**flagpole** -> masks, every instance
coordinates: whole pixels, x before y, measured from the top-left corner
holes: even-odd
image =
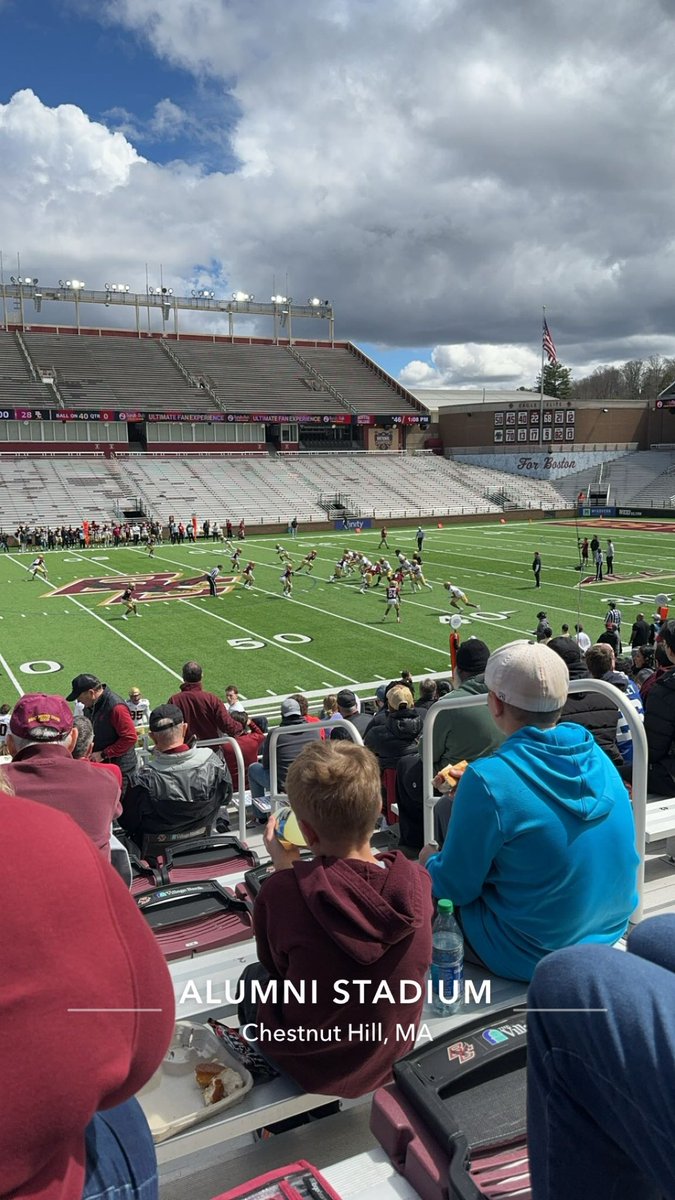
[[[545,306],[542,306],[541,351],[540,393],[540,443],[543,449],[543,434],[544,396],[544,359],[545,355],[544,346]]]

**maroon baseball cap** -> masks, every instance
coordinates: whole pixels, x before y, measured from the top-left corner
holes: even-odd
[[[30,739],[38,729],[46,729],[51,731],[57,736],[71,732],[73,725],[73,715],[66,701],[60,695],[49,695],[40,693],[24,695],[14,708],[10,720],[10,732],[23,739]]]

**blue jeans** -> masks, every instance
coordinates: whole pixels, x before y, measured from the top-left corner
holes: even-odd
[[[251,793],[253,798],[261,798],[270,787],[270,775],[269,770],[265,768],[258,762],[253,762],[248,769],[248,774]]]
[[[96,1114],[85,1130],[86,1172],[82,1200],[158,1200],[157,1166],[155,1149],[145,1116],[136,1099],[131,1099],[116,1107]]]
[[[675,915],[667,914],[643,922],[630,936],[628,954],[604,946],[582,945],[555,952],[538,964],[528,993],[529,1009],[608,1009],[604,1012],[531,1012],[528,1018],[528,1136],[533,1200],[661,1200],[675,1197],[675,1158],[672,1151],[675,1132]]]

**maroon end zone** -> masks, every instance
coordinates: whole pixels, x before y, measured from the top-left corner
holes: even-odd
[[[603,529],[622,529],[634,531],[675,532],[675,522],[668,521],[609,518],[582,518],[575,520],[559,520],[551,523],[556,525]]]

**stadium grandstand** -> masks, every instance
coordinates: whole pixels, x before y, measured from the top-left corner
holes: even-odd
[[[657,401],[571,402],[519,392],[407,390],[351,343],[334,340],[334,314],[329,302],[316,299],[297,306],[284,296],[262,305],[242,293],[223,303],[207,292],[180,299],[164,288],[137,295],[121,284],[90,292],[77,280],[46,288],[29,279],[2,286],[2,328],[0,332],[0,481],[5,523],[106,520],[132,510],[161,521],[174,508],[223,521],[231,511],[260,526],[285,522],[289,505],[304,524],[337,517],[392,520],[429,516],[459,517],[517,510],[549,512],[567,509],[594,490],[604,504],[670,508],[675,500],[675,456],[668,421],[674,410],[669,389]],[[122,323],[135,313],[135,329],[82,324],[81,312],[91,305],[106,305]],[[239,336],[235,322],[241,316],[273,319],[273,337]],[[198,313],[205,332],[181,331],[178,315],[185,309]],[[328,323],[327,339],[294,336],[317,317]],[[207,332],[215,317],[227,313],[228,333]],[[63,304],[75,304],[76,324],[61,323]],[[46,311],[53,323],[38,325],[27,310],[31,301],[36,315]]]

